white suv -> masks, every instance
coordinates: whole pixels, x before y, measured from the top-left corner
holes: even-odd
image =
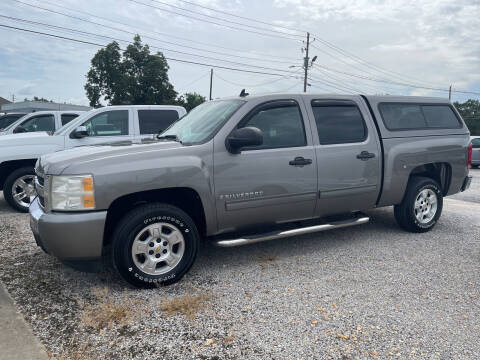
[[[25,115],[1,131],[0,135],[15,134],[19,133],[47,131],[52,133],[68,123],[83,113],[83,111],[40,111],[31,113]]]
[[[149,105],[134,105],[130,106],[111,106],[97,109],[84,113],[54,133],[46,132],[29,132],[11,134],[0,137],[0,190],[3,190],[5,200],[15,209],[27,213],[30,201],[30,197],[35,195],[34,184],[34,166],[38,158],[42,155],[74,147],[122,141],[141,141],[147,139],[153,139],[154,135],[160,133],[181,117],[187,113],[183,107],[177,106]]]

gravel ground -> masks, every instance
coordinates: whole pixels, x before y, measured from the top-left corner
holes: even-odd
[[[180,358],[217,359],[313,358],[320,359],[480,359],[480,200],[480,170],[472,170],[476,177],[472,190],[445,200],[442,219],[432,232],[418,235],[403,232],[396,226],[391,208],[370,211],[371,223],[362,226],[228,249],[205,246],[191,271],[180,283],[169,287],[141,291],[130,288],[107,266],[100,274],[86,274],[69,269],[37,248],[28,227],[28,215],[11,213],[0,194],[0,277],[34,331],[54,357],[69,359],[176,359]],[[169,308],[169,301],[185,297],[186,305],[198,311],[184,315]],[[92,317],[102,315],[121,320],[96,327]]]

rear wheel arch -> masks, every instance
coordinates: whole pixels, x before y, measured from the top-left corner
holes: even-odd
[[[433,179],[439,184],[442,191],[442,195],[444,196],[447,194],[450,187],[452,175],[452,167],[449,163],[443,162],[438,162],[434,163],[429,163],[418,166],[412,169],[410,173],[406,188],[407,190],[413,178],[419,177],[423,177]]]
[[[177,188],[170,188],[144,191],[121,196],[113,201],[107,211],[107,217],[105,225],[104,237],[103,242],[105,247],[111,243],[113,234],[117,225],[124,215],[133,209],[142,205],[150,203],[161,203],[175,206],[182,210],[193,219],[201,237],[205,237],[207,232],[206,217],[203,203],[201,198],[197,191],[191,188],[185,187],[179,187]]]

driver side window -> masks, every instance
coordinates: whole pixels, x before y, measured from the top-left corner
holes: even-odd
[[[299,107],[295,102],[290,101],[276,104],[274,103],[261,108],[249,116],[247,121],[243,123],[240,127],[255,127],[261,130],[263,135],[263,145],[253,148],[247,150],[295,147],[307,146],[306,138],[302,115]]]
[[[41,116],[36,116],[29,119],[25,121],[16,128],[20,128],[19,127],[23,128],[24,132],[35,132],[42,131],[55,132],[55,119],[53,115],[39,115]]]
[[[129,127],[129,119],[128,110],[113,110],[109,111],[103,112],[86,121],[82,126],[86,126],[89,136],[111,136],[128,135]]]

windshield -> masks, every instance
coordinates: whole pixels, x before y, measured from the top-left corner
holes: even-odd
[[[18,119],[2,130],[3,131],[7,131],[12,128],[16,126],[18,124],[22,123],[27,116],[31,115],[33,114],[26,114]]]
[[[73,120],[61,127],[53,134],[56,135],[64,135],[68,133],[71,130],[79,126],[86,120],[90,117],[91,111],[87,111],[85,112],[84,112]]]
[[[204,103],[198,106],[171,126],[161,134],[162,137],[171,136],[175,136],[183,143],[200,143],[205,141],[215,133],[217,129],[233,115],[245,102],[241,100],[221,100]]]

